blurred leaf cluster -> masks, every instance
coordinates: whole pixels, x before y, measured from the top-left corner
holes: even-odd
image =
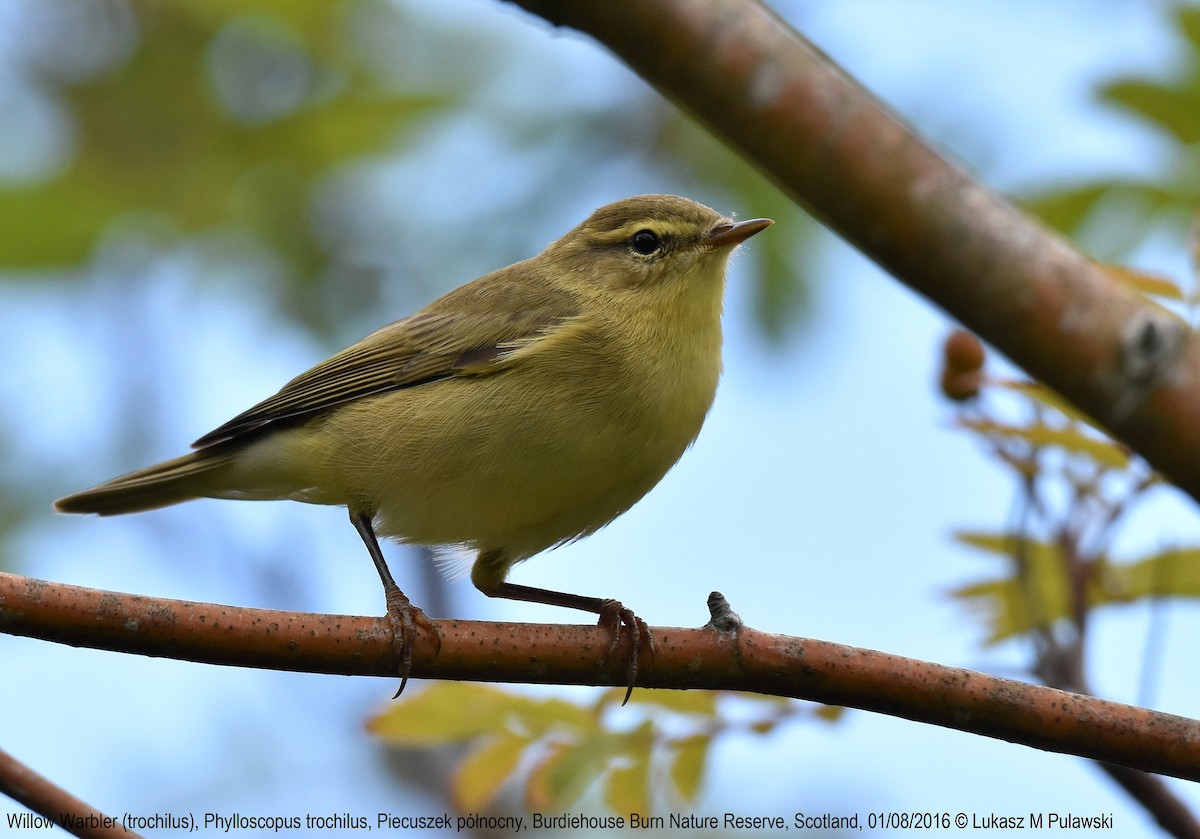
[[[982,348],[970,349],[974,337],[959,332],[947,341],[941,388],[958,406],[957,425],[977,438],[1014,477],[1018,490],[1008,526],[998,531],[964,531],[955,535],[961,543],[1007,561],[995,574],[951,592],[986,624],[989,644],[1022,637],[1034,641],[1035,659],[1030,669],[1049,685],[1088,692],[1084,661],[1088,631],[1098,612],[1115,604],[1200,596],[1200,546],[1169,546],[1117,560],[1111,546],[1136,509],[1165,484],[1149,467],[1041,384],[988,375]],[[1191,233],[1193,271],[1200,262],[1196,197],[1200,192],[1200,173],[1195,152],[1200,136],[1200,8],[1181,1],[1168,9],[1169,21],[1178,36],[1182,58],[1171,75],[1159,78],[1131,74],[1110,80],[1097,88],[1099,99],[1135,121],[1161,148],[1159,169],[1135,175],[1102,175],[1088,181],[1045,188],[1024,198],[1027,207],[1100,259],[1112,262],[1128,258],[1157,235],[1178,243]],[[1111,276],[1194,322],[1200,300],[1174,280],[1114,264],[1103,264]]]
[[[461,812],[485,812],[496,808],[501,793],[513,784],[523,786],[523,807],[534,812],[572,807],[581,797],[598,788],[604,805],[615,813],[654,813],[656,795],[690,803],[698,796],[710,758],[720,735],[739,733],[768,734],[799,715],[830,721],[840,718],[842,709],[761,696],[738,696],[739,714],[720,713],[720,692],[635,689],[624,717],[640,718],[626,728],[613,718],[625,689],[606,690],[590,707],[554,698],[533,698],[480,684],[439,682],[391,705],[369,722],[369,730],[388,746],[407,749],[464,745],[467,749],[451,779],[451,797]]]
[[[378,149],[407,125],[448,104],[446,95],[418,91],[387,95],[358,54],[346,49],[344,9],[336,4],[260,2],[162,3],[139,0],[128,5],[106,1],[87,13],[78,9],[65,41],[47,38],[36,62],[51,79],[58,72],[60,104],[69,112],[74,152],[57,171],[22,188],[0,190],[0,222],[8,232],[3,261],[14,267],[82,261],[110,222],[125,214],[154,210],[185,231],[232,223],[249,227],[303,267],[318,259],[306,228],[304,192],[315,176],[344,158]],[[82,27],[94,23],[106,35],[111,51],[87,77],[62,79],[63,52],[91,34]],[[47,25],[57,28],[63,23],[47,12]]]
[[[1200,597],[1200,546],[1164,547],[1119,562],[1112,554],[1112,543],[1133,512],[1157,490],[1169,488],[1147,464],[1040,383],[987,375],[982,345],[968,333],[956,332],[947,340],[942,390],[957,403],[956,425],[976,438],[1013,477],[1018,490],[1009,524],[1000,531],[960,531],[955,537],[963,544],[1005,560],[995,574],[950,592],[979,616],[987,627],[987,642],[993,644],[1019,637],[1032,638],[1038,655],[1032,669],[1050,685],[1088,693],[1083,661],[1089,627],[1102,607],[1142,601]],[[1168,279],[1113,266],[1109,273],[1160,303],[1172,305],[1194,315],[1199,300]]]
[[[1200,7],[1180,1],[1169,11],[1171,23],[1181,40],[1185,57],[1170,78],[1157,78],[1134,75],[1113,79],[1098,88],[1099,99],[1136,121],[1163,149],[1155,158],[1163,162],[1157,172],[1113,177],[1108,175],[1064,187],[1052,186],[1025,197],[1025,205],[1053,227],[1068,234],[1099,258],[1113,262],[1128,254],[1164,224],[1185,231],[1200,191],[1200,168],[1197,164],[1196,146],[1200,141]]]
[[[371,306],[392,277],[409,286],[431,276],[437,285],[400,302],[410,308],[471,277],[455,268],[461,252],[494,252],[490,268],[527,256],[577,222],[585,211],[570,199],[595,193],[629,162],[665,175],[698,197],[804,226],[801,213],[734,155],[710,140],[631,76],[614,70],[614,89],[602,93],[568,84],[547,102],[537,94],[555,74],[498,32],[412,3],[365,0],[172,3],[158,0],[46,1],[15,23],[29,32],[17,72],[0,81],[18,104],[9,137],[0,146],[0,271],[54,268],[85,263],[98,243],[122,222],[150,219],[180,237],[228,227],[250,233],[288,265],[280,307],[321,332],[330,329],[330,283],[352,296],[349,308]],[[797,248],[777,236],[766,269],[760,273],[763,322],[776,337],[795,321],[804,301],[793,265]]]

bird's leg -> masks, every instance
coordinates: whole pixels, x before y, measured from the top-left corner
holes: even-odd
[[[628,701],[635,683],[639,666],[639,651],[644,648],[653,661],[654,651],[653,638],[646,623],[618,600],[606,598],[590,597],[497,581],[489,580],[485,569],[495,566],[501,555],[497,550],[482,553],[475,565],[482,573],[473,574],[473,583],[485,594],[492,597],[538,603],[590,612],[599,615],[599,625],[608,628],[611,636],[609,655],[614,652],[618,644],[622,625],[628,629],[631,637],[630,655],[627,670],[627,689],[622,705]]]
[[[367,548],[383,584],[388,618],[393,628],[393,642],[400,661],[399,673],[402,679],[401,684],[394,697],[398,697],[405,688],[411,667],[413,651],[418,625],[433,633],[435,640],[435,654],[441,650],[442,635],[440,627],[419,608],[413,605],[394,580],[384,558],[372,524],[372,516],[365,513],[350,511],[350,518]]]

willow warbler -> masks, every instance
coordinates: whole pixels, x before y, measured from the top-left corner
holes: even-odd
[[[690,199],[648,194],[605,205],[538,255],[460,286],[408,318],[391,323],[290,381],[281,390],[193,443],[193,452],[60,499],[54,505],[60,512],[111,515],[149,510],[196,498],[281,499],[345,506],[382,579],[399,650],[401,675],[407,679],[418,623],[440,640],[438,626],[406,598],[391,577],[375,533],[411,544],[466,546],[476,552],[470,578],[488,596],[556,605],[596,613],[617,642],[622,624],[632,633],[628,684],[636,679],[639,646],[653,647],[646,624],[616,600],[557,592],[506,582],[511,566],[546,549],[592,534],[631,507],[661,479],[696,438],[712,403],[721,370],[721,312],[727,261],[735,246],[772,224],[767,218],[735,222]]]

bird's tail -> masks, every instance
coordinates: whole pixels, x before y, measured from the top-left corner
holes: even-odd
[[[55,510],[66,513],[93,513],[105,516],[152,510],[208,495],[220,484],[218,473],[232,461],[230,454],[209,448],[198,451],[127,474],[86,490],[61,498],[54,502]]]

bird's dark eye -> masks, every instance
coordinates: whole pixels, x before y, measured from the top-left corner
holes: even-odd
[[[639,254],[647,256],[653,253],[661,248],[662,242],[660,236],[654,232],[648,229],[643,229],[635,233],[630,241],[633,249]]]

